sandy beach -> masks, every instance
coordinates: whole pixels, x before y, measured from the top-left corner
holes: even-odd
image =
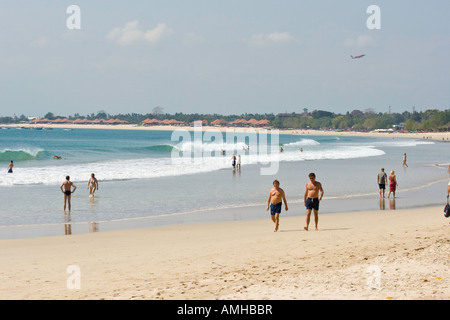
[[[367,132],[345,131],[319,130],[306,130],[297,129],[293,130],[279,130],[279,133],[284,134],[315,135],[351,136],[372,137],[408,138],[449,142],[450,132],[438,132],[416,133],[409,133],[395,132],[391,133],[385,132]],[[37,125],[33,124],[17,124],[13,125],[2,125],[3,127],[48,128],[94,129],[110,129],[133,130],[162,130],[166,131],[181,130],[194,130],[194,127],[186,126],[173,126],[169,125],[161,126],[140,126],[132,124],[105,125],[97,124],[89,124],[85,125],[81,124],[41,124]],[[227,130],[239,132],[246,132],[250,130],[252,132],[259,132],[260,129],[268,130],[264,128],[230,127],[204,126],[202,128],[203,131],[217,131],[226,132]]]
[[[372,299],[379,300],[394,299],[449,299],[449,220],[444,217],[441,207],[390,211],[376,211],[320,215],[319,231],[304,231],[304,215],[294,217],[283,211],[279,231],[275,233],[269,215],[264,220],[171,226],[41,238],[0,240],[0,253],[2,257],[0,299],[149,299],[153,300],[242,299]],[[75,274],[79,274],[79,290],[71,279]],[[264,208],[245,208],[239,210],[259,210],[264,213]]]
[[[445,300],[450,298],[449,279],[449,220],[443,217],[443,206],[409,209],[367,211],[346,213],[320,214],[319,231],[304,231],[305,217],[303,203],[292,203],[288,212],[282,211],[279,232],[273,232],[274,226],[264,206],[252,206],[221,209],[221,213],[231,217],[245,214],[261,216],[261,220],[168,225],[117,231],[104,231],[101,223],[99,232],[47,237],[0,240],[0,254],[2,258],[0,293],[0,299],[77,300],[91,299],[206,300],[301,300],[306,299]],[[309,135],[344,135],[423,139],[447,142],[450,133],[368,133],[303,130],[286,130],[279,133]],[[103,125],[48,125],[53,128],[118,129],[135,130],[171,130],[178,129],[193,130],[193,127],[147,127],[128,125],[107,126]],[[244,128],[203,127],[202,130],[249,130]],[[202,214],[219,214],[217,209]],[[357,205],[356,199],[351,198],[352,206]]]

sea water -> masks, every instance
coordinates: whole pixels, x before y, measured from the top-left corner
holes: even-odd
[[[67,233],[67,225],[80,232],[132,227],[265,218],[267,199],[273,180],[277,179],[286,193],[290,215],[304,215],[303,198],[309,173],[314,172],[326,192],[320,207],[321,214],[376,209],[388,210],[442,204],[449,176],[447,170],[449,159],[446,153],[449,144],[420,139],[359,137],[339,135],[299,135],[295,134],[261,135],[215,133],[208,136],[206,132],[135,130],[70,129],[35,130],[10,128],[0,131],[0,166],[5,167],[0,173],[0,238],[47,235]],[[395,201],[387,199],[380,202],[376,177],[382,166],[388,175],[394,169],[399,184]],[[67,174],[78,188],[72,196],[72,209],[70,213],[62,211],[63,199],[60,187]],[[99,179],[99,190],[91,198],[86,185],[92,172]],[[242,170],[232,170],[231,154],[241,155]],[[12,159],[15,165],[13,174],[7,174],[7,166]],[[408,155],[407,168],[402,167],[403,152]],[[245,209],[260,205],[261,213]],[[268,147],[261,144],[267,140]],[[196,142],[195,135],[202,140]]]

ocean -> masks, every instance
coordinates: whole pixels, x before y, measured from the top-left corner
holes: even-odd
[[[13,238],[56,235],[176,224],[259,219],[270,218],[265,210],[268,196],[273,180],[278,179],[286,194],[290,216],[304,216],[303,197],[309,173],[314,172],[323,186],[325,193],[320,209],[320,214],[368,210],[391,210],[444,204],[448,179],[448,143],[420,139],[363,137],[337,135],[319,135],[235,133],[216,133],[204,131],[174,131],[99,129],[41,129],[9,128],[0,131],[0,170],[0,238]],[[382,166],[387,173],[394,169],[399,183],[395,201],[388,199],[380,202],[376,177]],[[68,174],[78,189],[72,196],[72,209],[70,213],[63,211],[63,196],[59,187]],[[92,172],[99,179],[99,189],[91,199],[86,185]],[[231,154],[241,155],[241,170],[232,170]],[[402,168],[403,152],[408,156],[408,168]],[[13,174],[6,173],[11,159],[15,165]],[[56,154],[62,159],[53,159]]]

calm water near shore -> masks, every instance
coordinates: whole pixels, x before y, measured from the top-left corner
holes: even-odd
[[[212,138],[204,136],[201,144],[196,144],[193,132],[181,139],[175,139],[171,131],[107,130],[84,129],[22,130],[12,128],[0,131],[0,166],[5,168],[0,174],[0,238],[10,238],[66,234],[174,224],[261,219],[268,218],[265,207],[269,190],[274,179],[278,179],[287,196],[290,211],[281,214],[304,217],[303,196],[309,172],[316,172],[317,180],[323,183],[325,195],[320,208],[321,214],[366,210],[391,210],[415,207],[440,205],[444,203],[449,174],[448,143],[405,138],[399,139],[363,137],[297,135],[279,135],[279,141],[273,138],[276,152],[282,147],[284,152],[277,154],[279,162],[270,162],[270,157],[261,151],[262,136],[248,137],[243,134],[236,134],[236,140],[227,141],[226,133]],[[387,173],[394,169],[398,181],[397,198],[380,201],[376,176],[382,166]],[[62,194],[58,187],[66,175],[70,175],[77,188],[72,197],[72,213],[64,213],[62,209]],[[92,171],[100,182],[95,198],[89,198],[86,184]],[[241,172],[231,170],[231,153],[241,154],[242,166]],[[15,160],[14,174],[6,174],[9,160]],[[271,166],[276,167],[275,174],[265,175],[260,173]],[[402,168],[402,156],[405,151],[408,156],[408,168]],[[191,154],[201,155],[199,161],[192,161]],[[62,160],[53,160],[54,154],[62,156]]]

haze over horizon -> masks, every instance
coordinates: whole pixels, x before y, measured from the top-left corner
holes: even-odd
[[[449,5],[442,1],[367,1],[349,0],[342,3],[333,1],[263,0],[231,1],[205,0],[135,1],[131,4],[120,1],[99,0],[94,3],[84,0],[72,2],[43,0],[38,2],[5,0],[0,5],[0,67],[1,73],[0,116],[24,115],[42,117],[48,112],[63,116],[92,114],[102,110],[110,114],[149,113],[158,105],[167,113],[193,113],[224,114],[301,112],[305,108],[344,114],[356,109],[383,112],[424,111],[428,109],[449,109],[450,66],[448,55],[450,47]],[[368,20],[373,15],[366,10],[372,5],[380,7],[380,29],[368,29]],[[79,20],[79,28],[69,28],[75,13]],[[68,11],[70,5],[76,5],[81,12]],[[361,54],[366,55],[358,60],[350,58]]]

